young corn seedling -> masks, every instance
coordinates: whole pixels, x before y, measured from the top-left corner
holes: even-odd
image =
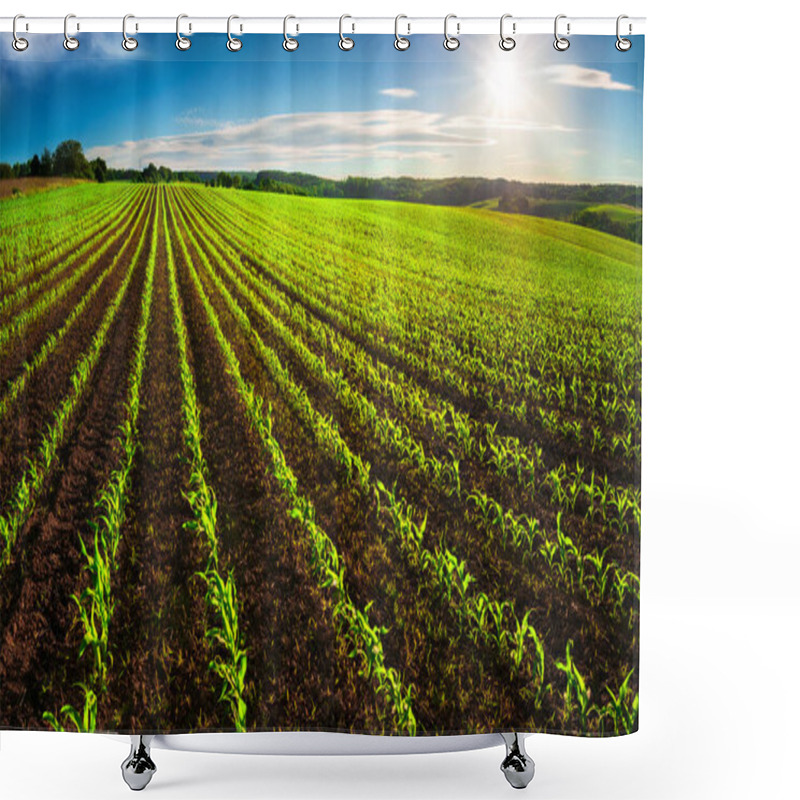
[[[467,457],[471,456],[473,451],[473,434],[468,418],[451,407],[449,411],[452,424],[453,434],[457,443]]]
[[[61,716],[71,723],[75,731],[79,733],[91,733],[97,730],[97,711],[98,699],[96,693],[89,687],[84,684],[78,684],[84,693],[84,706],[80,711],[71,705],[64,705],[60,711]],[[64,724],[51,712],[45,712],[43,718],[56,732],[63,732],[67,730]]]
[[[638,717],[639,695],[630,688],[629,683],[634,671],[632,669],[627,675],[616,694],[606,685],[606,689],[612,700],[600,710],[602,723],[603,725],[606,718],[610,719],[615,733],[621,733],[630,734],[636,730],[638,723]]]
[[[593,567],[594,573],[591,578],[595,588],[594,592],[598,600],[602,601],[605,597],[608,588],[611,568],[611,564],[605,563],[605,559],[608,549],[606,547],[600,554],[596,551],[585,555],[584,560]],[[589,599],[589,592],[587,586],[587,599]]]
[[[606,441],[601,429],[597,426],[593,425],[591,429],[591,452],[594,454],[602,452],[606,446]]]
[[[86,563],[85,568],[89,574],[89,582],[80,594],[71,596],[78,608],[78,612],[84,633],[79,649],[79,658],[88,650],[92,653],[92,681],[101,693],[105,691],[109,662],[108,641],[110,622],[114,609],[114,603],[111,596],[111,566],[106,556],[107,552],[97,526],[93,524],[94,532],[92,553],[88,551],[82,537],[78,541]]]
[[[573,641],[569,640],[567,644],[565,662],[556,662],[556,668],[566,674],[567,682],[567,689],[565,695],[565,706],[569,715],[573,710],[577,711],[580,726],[581,730],[587,730],[588,716],[592,709],[590,702],[590,693],[583,678],[577,668],[572,656]]]
[[[243,647],[239,626],[237,592],[231,571],[224,580],[216,570],[199,573],[207,585],[206,602],[216,613],[216,618],[221,624],[208,629],[205,635],[208,640],[221,646],[226,657],[215,656],[208,667],[223,681],[220,700],[229,704],[237,731],[245,732],[247,706],[244,699],[245,679],[247,667],[247,655]]]
[[[570,385],[570,390],[572,397],[572,401],[573,413],[577,415],[579,402],[583,392],[583,382],[579,375],[574,375],[571,380]]]
[[[532,610],[528,610],[521,621],[515,617],[515,630],[508,636],[512,662],[517,676],[527,649],[527,640],[532,639],[534,646],[535,656],[532,667],[533,676],[538,686],[539,695],[544,689],[545,654],[542,641],[534,627],[528,622]]]

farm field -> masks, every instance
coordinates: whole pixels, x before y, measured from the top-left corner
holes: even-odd
[[[417,734],[509,729],[608,735],[633,731],[638,726],[638,665],[641,426],[641,245],[569,223],[484,210],[361,200],[320,199],[179,184],[85,183],[3,202],[0,253],[0,718],[21,728],[135,731],[319,729]]]

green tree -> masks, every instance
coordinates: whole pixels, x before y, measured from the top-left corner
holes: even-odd
[[[158,182],[159,172],[158,174],[158,169],[154,163],[150,162],[146,168],[142,172],[142,181],[149,183],[154,183]]]
[[[86,178],[93,178],[91,169],[83,151],[81,143],[76,140],[65,140],[58,145],[53,156],[53,175]]]
[[[41,162],[41,176],[48,177],[53,174],[53,156],[47,147],[45,147],[42,153]]]
[[[103,159],[98,157],[89,163],[93,174],[94,180],[101,183],[106,181],[108,169],[106,163]]]

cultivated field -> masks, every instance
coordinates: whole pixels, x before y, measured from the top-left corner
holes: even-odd
[[[621,734],[637,727],[641,410],[641,246],[567,223],[493,212],[384,202],[318,199],[183,185],[84,184],[3,203],[0,289],[0,720],[11,726],[131,730],[318,729],[412,733],[506,729]]]

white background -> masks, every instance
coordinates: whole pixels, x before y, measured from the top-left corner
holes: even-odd
[[[48,0],[27,0],[3,13],[51,16],[73,12],[85,15],[285,15],[498,15],[647,16],[645,80],[645,332],[641,702],[641,731],[618,740],[586,740],[544,736],[528,740],[538,768],[527,796],[551,798],[796,798],[797,780],[791,766],[797,757],[799,592],[798,369],[798,198],[796,46],[800,31],[798,5],[627,1],[495,4],[485,0],[405,0],[403,5],[377,0],[347,0],[346,6],[305,0],[269,4],[240,0],[234,8],[209,0],[183,4],[142,0],[128,8],[115,0],[90,0],[68,5]],[[147,790],[148,796],[173,799],[289,797],[508,798],[512,793],[499,771],[502,749],[448,755],[334,758],[231,757],[154,752],[160,770]],[[108,798],[129,796],[118,771],[128,743],[75,735],[3,733],[0,757],[1,798]]]

